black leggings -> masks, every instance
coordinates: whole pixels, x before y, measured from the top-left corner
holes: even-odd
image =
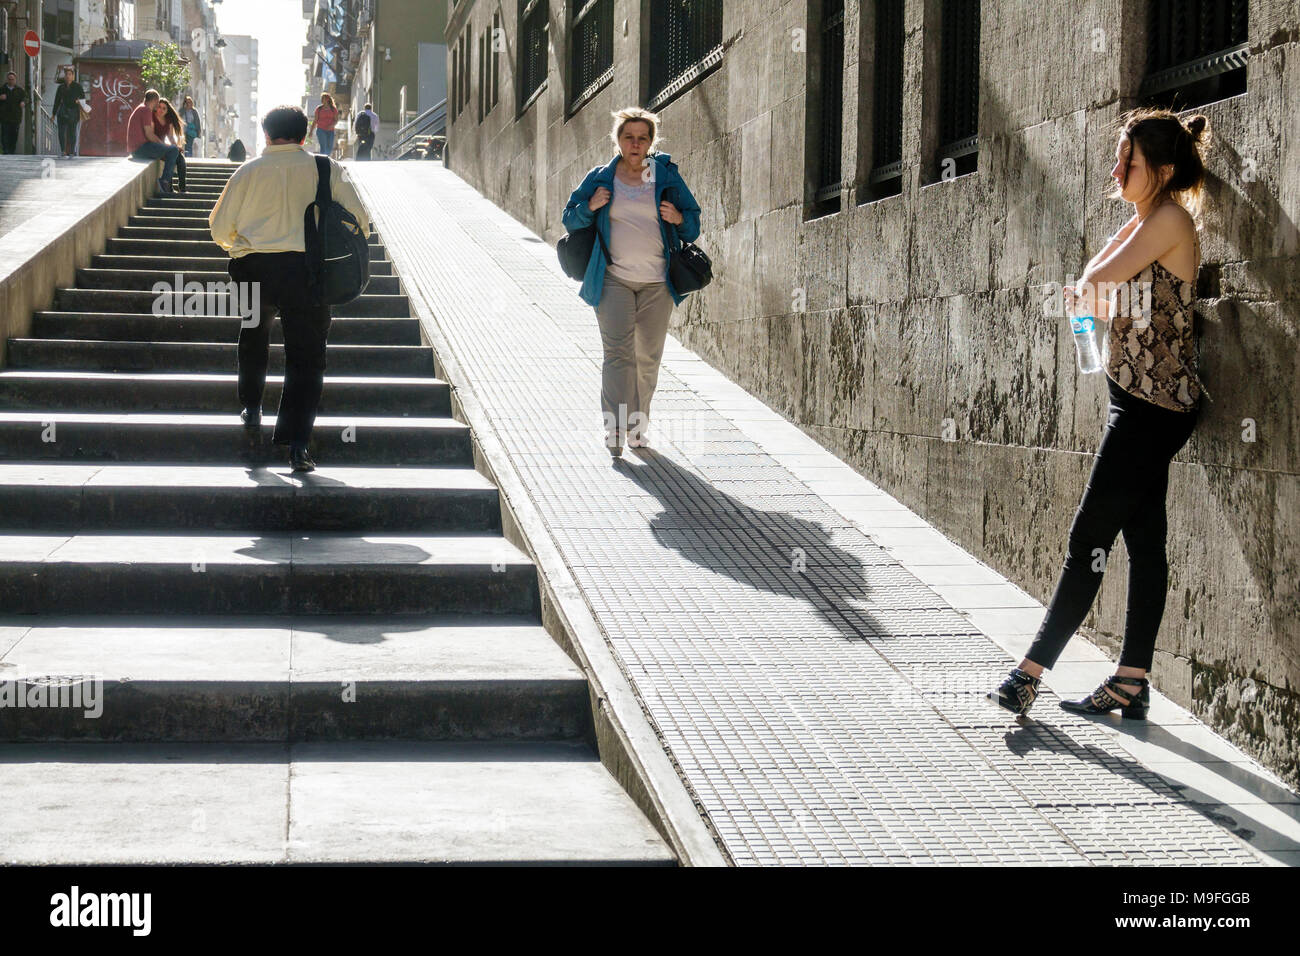
[[[1050,669],[1087,614],[1099,589],[1106,562],[1117,535],[1122,532],[1130,562],[1125,630],[1119,665],[1151,669],[1157,632],[1163,615],[1168,584],[1166,500],[1169,463],[1194,430],[1199,412],[1174,412],[1132,395],[1107,377],[1110,399],[1108,419],[1086,489],[1070,529],[1067,558],[1044,620],[1026,658]]]

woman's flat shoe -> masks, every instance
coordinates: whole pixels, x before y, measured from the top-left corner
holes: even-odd
[[[1060,708],[1070,712],[1091,715],[1105,714],[1120,707],[1122,717],[1132,719],[1146,719],[1150,704],[1150,690],[1148,678],[1109,677],[1088,697],[1075,701],[1060,701]]]
[[[643,435],[629,438],[627,443],[629,447],[638,448],[649,447],[649,441],[647,436]]]
[[[987,694],[987,698],[1019,716],[1026,715],[1038,695],[1041,678],[1033,677],[1018,668],[1014,668],[996,690]]]

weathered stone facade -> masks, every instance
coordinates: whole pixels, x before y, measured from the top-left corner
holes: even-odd
[[[860,71],[860,3],[846,1],[841,212],[809,220],[805,155],[809,65],[791,39],[800,27],[814,34],[809,2],[726,1],[723,62],[662,109],[664,141],[704,209],[701,244],[714,257],[716,282],[676,311],[673,331],[688,345],[978,556],[1046,602],[1055,586],[1070,525],[1104,424],[1106,393],[1101,376],[1079,376],[1065,321],[1043,314],[1044,286],[1075,274],[1126,217],[1125,207],[1107,198],[1117,116],[1137,101],[1143,71],[1147,4],[1142,0],[984,2],[981,20],[978,171],[933,183],[937,0],[906,0],[902,192],[866,204],[858,103],[871,93],[871,69]],[[1300,0],[1252,0],[1246,93],[1198,108],[1210,119],[1209,182],[1198,309],[1202,375],[1212,395],[1194,437],[1172,464],[1169,497],[1170,591],[1154,672],[1159,686],[1249,747],[1293,784],[1300,783],[1300,469],[1300,419],[1295,398],[1300,368]],[[611,157],[610,110],[644,102],[650,43],[641,42],[649,3],[615,0],[613,79],[574,115],[566,116],[568,8],[551,0],[549,85],[518,117],[513,77],[519,41],[513,5],[506,11],[500,104],[479,123],[472,106],[450,124],[450,168],[553,242],[567,195],[590,167]],[[1123,625],[1128,563],[1118,543],[1087,633],[1106,646],[1116,647]],[[449,14],[449,46],[468,22],[477,37],[497,7],[463,0]]]

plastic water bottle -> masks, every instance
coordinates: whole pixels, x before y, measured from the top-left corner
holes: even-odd
[[[1099,372],[1102,366],[1095,338],[1095,317],[1091,316],[1070,317],[1070,322],[1077,353],[1077,358],[1080,372],[1085,374]]]

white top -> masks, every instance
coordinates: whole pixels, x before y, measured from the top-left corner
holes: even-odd
[[[615,186],[610,204],[610,256],[613,260],[606,269],[618,279],[629,282],[666,282],[667,266],[660,229],[658,210],[655,204],[655,184],[653,180],[634,186],[628,185],[615,176]]]

